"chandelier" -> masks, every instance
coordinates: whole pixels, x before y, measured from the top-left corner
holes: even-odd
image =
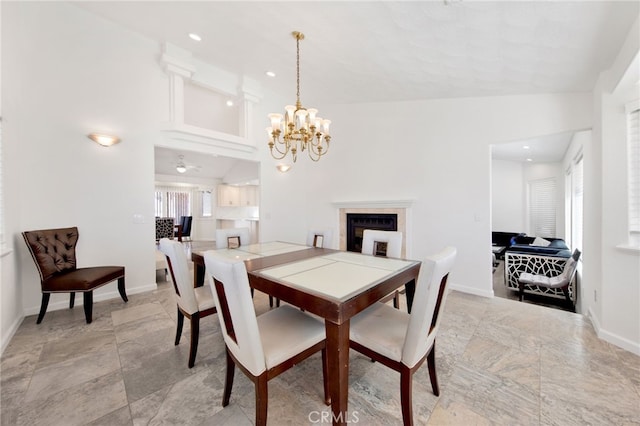
[[[296,162],[298,152],[306,150],[311,160],[317,161],[328,151],[330,139],[329,130],[330,120],[317,117],[317,109],[305,109],[300,102],[300,51],[299,47],[300,41],[304,39],[304,34],[295,30],[292,34],[296,40],[297,60],[296,66],[297,78],[296,106],[290,105],[285,106],[285,114],[274,113],[268,114],[272,126],[266,129],[269,137],[268,145],[272,156],[276,159],[281,160],[291,151],[293,162]]]

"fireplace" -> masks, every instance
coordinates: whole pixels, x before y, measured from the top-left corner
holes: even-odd
[[[398,231],[398,215],[394,213],[346,213],[346,249],[349,251],[360,252],[362,248],[362,243],[363,233],[365,229],[370,229],[388,231]]]
[[[411,207],[414,200],[378,200],[374,201],[337,201],[332,203],[337,210],[339,222],[339,246],[340,250],[347,250],[347,215],[355,214],[372,215],[380,215],[389,214],[396,216],[396,228],[391,228],[403,233],[402,250],[402,258],[407,257],[412,254],[406,250],[410,247],[411,237]],[[374,224],[370,224],[369,227],[376,230]]]

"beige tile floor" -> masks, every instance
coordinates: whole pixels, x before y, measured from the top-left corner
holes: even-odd
[[[254,391],[252,383],[238,370],[229,407],[222,409],[221,400],[225,366],[224,347],[216,315],[202,319],[200,343],[195,368],[187,369],[189,327],[186,323],[182,343],[174,347],[176,308],[170,284],[159,277],[158,291],[131,295],[127,304],[118,299],[95,303],[93,324],[85,324],[82,308],[49,312],[38,326],[33,315],[26,318],[4,353],[0,363],[1,425],[251,425],[254,419]],[[426,365],[414,376],[414,413],[416,425],[623,425],[640,424],[640,358],[598,339],[588,319],[576,314],[501,298],[488,299],[455,292],[450,293],[437,343],[436,358],[441,397],[432,394]],[[316,355],[269,382],[269,425],[325,425],[329,409],[323,405],[320,360]],[[349,403],[351,424],[374,425],[401,425],[398,374],[353,352],[351,356]],[[256,292],[255,303],[258,314],[268,309],[267,296]]]

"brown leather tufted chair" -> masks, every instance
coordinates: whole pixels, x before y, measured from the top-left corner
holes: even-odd
[[[44,230],[26,231],[22,233],[30,252],[39,272],[41,280],[42,296],[41,308],[36,322],[40,324],[46,312],[51,293],[70,293],[70,310],[74,306],[75,292],[82,292],[86,323],[92,323],[93,290],[103,285],[118,280],[118,290],[123,300],[127,303],[128,299],[125,290],[125,268],[121,266],[108,266],[77,268],[75,248],[78,240],[78,227],[65,228]]]

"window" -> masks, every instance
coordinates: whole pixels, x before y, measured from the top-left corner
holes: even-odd
[[[555,237],[556,233],[556,182],[554,178],[535,180],[529,183],[530,195],[529,204],[530,228],[533,235],[541,237]]]
[[[640,100],[626,105],[627,119],[628,166],[628,184],[629,234],[630,243],[635,246],[640,246]]]
[[[156,187],[155,194],[155,217],[173,217],[177,222],[181,216],[191,216],[191,190],[177,187]]]
[[[201,197],[202,217],[211,217],[212,215],[212,191],[208,190],[204,190],[206,191],[201,191]]]
[[[567,200],[567,214],[568,218],[567,227],[567,241],[572,249],[577,249],[582,251],[582,230],[583,204],[582,202],[584,190],[584,163],[581,153],[575,159],[571,168],[567,176],[567,190],[566,194]]]

